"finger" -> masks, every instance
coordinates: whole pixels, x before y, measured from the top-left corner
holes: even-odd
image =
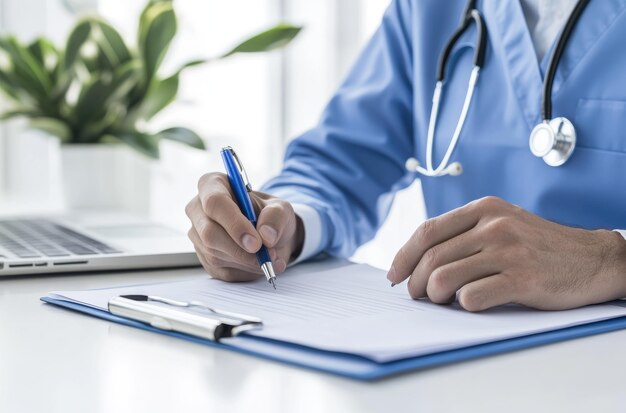
[[[210,268],[204,256],[204,255],[200,249],[194,245],[194,248],[196,252],[198,258],[202,266],[206,272],[210,274]]]
[[[424,290],[415,290],[411,291],[411,295],[422,297],[426,295],[435,303],[443,303],[450,302],[455,296],[457,291],[465,285],[480,279],[497,273],[502,269],[501,264],[498,259],[490,254],[480,253],[471,256],[445,265],[437,268],[429,276]],[[412,286],[409,280],[410,287],[415,289],[422,286],[416,284]]]
[[[240,269],[247,272],[256,273],[262,273],[261,268],[253,254],[251,258],[243,260],[239,259],[234,259],[232,255],[222,251],[216,250],[211,250],[210,255],[214,257],[215,260],[222,263],[222,266],[230,268]]]
[[[471,230],[432,247],[423,254],[422,258],[412,272],[409,282],[411,295],[415,298],[420,298],[426,296],[426,287],[429,280],[434,271],[439,268],[471,256],[475,254],[481,250],[483,246],[480,235],[475,229]]]
[[[228,256],[223,252],[215,250],[214,253],[216,257],[226,261],[229,266],[233,268],[239,268],[246,271],[257,274],[261,274],[262,272],[261,268],[255,256],[254,260],[247,260],[244,262],[233,262],[231,257]],[[287,267],[287,261],[285,258],[289,253],[287,249],[279,250],[273,249],[268,249],[275,273],[281,273],[285,271]]]
[[[212,269],[208,262],[206,258],[205,253],[204,247],[197,233],[193,227],[189,230],[188,235],[193,244],[196,254],[202,266],[209,275],[213,276],[211,273]]]
[[[204,253],[202,249],[194,246],[199,259],[203,267],[208,274],[214,278],[229,282],[240,282],[253,280],[259,278],[262,274],[258,266],[238,265],[229,266],[227,262],[215,254],[211,255]]]
[[[211,267],[207,262],[207,256],[211,255],[227,264],[232,269],[239,269],[250,273],[257,274],[262,273],[254,254],[249,253],[240,248],[230,237],[221,226],[206,217],[200,206],[199,200],[195,199],[188,207],[188,215],[194,218],[195,225],[189,231],[188,236],[193,243],[197,253],[201,258],[201,262],[207,271],[211,271]],[[271,248],[269,250],[274,266],[275,271],[279,273],[285,271],[288,262],[289,248],[284,247],[278,250]],[[205,235],[201,237],[196,228],[199,228]],[[195,212],[196,208],[200,210],[199,217]]]
[[[262,272],[254,273],[256,272],[250,272],[243,269],[234,267],[223,266],[213,271],[215,272],[215,277],[228,282],[239,282],[252,281],[257,279],[262,276]]]
[[[427,250],[447,240],[466,232],[475,226],[483,216],[508,213],[514,207],[505,201],[495,197],[484,197],[440,216],[426,221],[415,232],[411,238],[400,250],[395,257],[387,277],[393,283],[400,283],[409,276]]]
[[[193,226],[189,229],[188,234],[188,238],[190,239],[197,251],[201,251],[203,255],[206,251],[206,247],[200,238],[196,229]]]
[[[276,273],[281,273],[285,271],[287,267],[287,263],[289,262],[289,259],[291,252],[289,245],[281,248],[276,249],[275,256],[272,257],[273,266]]]
[[[473,312],[482,311],[486,309],[506,304],[515,302],[516,294],[514,285],[508,277],[501,273],[486,277],[470,283],[461,288],[458,299],[461,306],[467,310]]]
[[[229,267],[236,268],[255,274],[261,274],[262,272],[261,268],[256,259],[244,262],[233,262],[231,257],[222,251],[214,250],[212,252],[216,258],[224,261]],[[272,248],[273,249],[268,249],[275,273],[281,273],[285,271],[287,267],[287,261],[285,258],[289,253],[287,247],[281,250],[277,250]]]
[[[198,185],[201,186],[199,197],[202,209],[209,218],[215,221],[224,228],[231,238],[241,247],[249,252],[256,252],[261,246],[261,239],[258,233],[250,221],[241,213],[240,209],[234,200],[231,193],[227,179],[221,174],[210,174],[209,178],[207,178]]]
[[[209,219],[202,208],[199,198],[196,196],[190,201],[185,210],[192,224],[192,229],[195,229],[196,234],[198,237],[198,245],[203,245],[208,246],[212,243],[210,242]]]
[[[454,210],[435,218],[430,219],[426,221],[415,231],[411,237],[398,252],[393,260],[392,265],[387,277],[392,283],[400,283],[410,275],[417,265],[426,251],[434,246],[439,244],[469,230],[475,226],[479,219],[477,209],[472,207],[468,205]]]
[[[288,241],[286,235],[295,231],[295,214],[290,203],[280,200],[273,200],[268,203],[260,212],[257,222],[257,228],[262,238],[263,244],[268,247],[273,247],[284,244]]]
[[[217,273],[220,268],[236,268],[249,273],[260,273],[261,271],[254,254],[247,253],[234,243],[221,227],[214,223],[212,225],[218,228],[212,237],[221,250],[210,246],[207,247],[202,241],[196,230],[192,227],[189,231],[188,236],[192,241],[203,266],[211,274]]]
[[[200,241],[200,237],[191,231],[195,232],[194,227],[190,231],[190,239],[195,243],[202,245],[200,249],[208,260],[220,263],[220,266],[233,269],[239,269],[248,273],[257,274],[262,273],[255,254],[248,253],[238,246],[219,225],[213,222],[210,226],[216,228],[211,231],[211,245],[206,246]],[[283,272],[287,266],[285,257],[288,253],[287,249],[277,250],[273,248],[268,250],[276,272]]]
[[[213,275],[215,269],[224,264],[220,257],[215,257],[215,250],[212,250],[205,246],[201,240],[196,230],[193,227],[189,230],[188,235],[194,246],[194,248],[202,265],[209,274]]]
[[[221,257],[228,263],[234,266],[241,265],[250,268],[255,265],[258,267],[255,254],[247,252],[236,243],[232,239],[223,227],[213,221],[209,220],[206,225],[205,230],[210,240],[209,244],[207,246],[213,254],[218,255],[214,252],[221,252]]]

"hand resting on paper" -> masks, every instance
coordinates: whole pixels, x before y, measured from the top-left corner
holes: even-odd
[[[193,224],[188,233],[203,266],[212,276],[227,281],[245,281],[255,279],[263,275],[255,256],[262,244],[268,248],[276,272],[283,272],[291,259],[299,254],[303,244],[304,232],[302,223],[289,203],[265,193],[254,191],[249,194],[257,214],[257,224],[256,228],[244,216],[235,201],[226,175],[221,173],[210,173],[203,176],[198,182],[198,195],[189,202],[185,212]]]
[[[495,197],[486,197],[424,222],[397,254],[388,275],[390,281],[397,284],[408,278],[408,291],[414,299],[426,297],[437,303],[452,302],[458,296],[459,303],[468,311],[479,311],[502,304],[515,303],[540,309],[552,310],[567,309],[626,297],[626,240],[614,230],[586,230],[564,226],[548,221]]]

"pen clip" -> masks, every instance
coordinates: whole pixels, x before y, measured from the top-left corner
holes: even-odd
[[[241,175],[245,186],[247,191],[250,192],[252,191],[252,187],[249,179],[245,169],[243,165],[238,156],[232,147],[229,146],[225,149],[230,152]]]

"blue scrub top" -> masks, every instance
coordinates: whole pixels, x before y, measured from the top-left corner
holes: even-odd
[[[483,14],[488,30],[487,54],[465,125],[451,160],[463,163],[463,174],[455,177],[421,177],[405,171],[406,158],[415,157],[425,165],[426,138],[438,58],[444,45],[458,25],[466,1],[398,0],[391,3],[379,28],[326,108],[317,126],[293,141],[288,147],[282,172],[264,186],[265,190],[292,202],[310,205],[319,213],[322,225],[321,249],[332,255],[349,256],[358,246],[372,238],[388,212],[395,192],[407,186],[415,179],[421,179],[428,216],[435,216],[487,195],[497,196],[552,221],[585,228],[626,229],[626,0],[596,0],[589,3],[572,33],[558,67],[552,92],[553,116],[566,116],[576,127],[578,142],[572,157],[561,167],[551,167],[531,154],[528,145],[529,132],[540,120],[542,85],[551,51],[538,63],[520,4],[515,0],[487,0],[478,2],[478,9]],[[447,148],[460,113],[472,64],[476,30],[474,26],[461,37],[454,48],[447,68],[443,99],[435,139],[433,163],[438,165]]]

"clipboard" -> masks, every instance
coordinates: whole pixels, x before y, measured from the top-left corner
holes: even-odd
[[[86,305],[46,296],[40,299],[48,303],[124,325],[173,337],[212,347],[219,348],[313,370],[363,381],[372,381],[417,370],[500,354],[539,346],[593,335],[626,329],[626,317],[617,318],[525,336],[497,341],[463,348],[383,363],[378,363],[363,357],[349,354],[325,351],[290,343],[248,335],[243,331],[230,337],[224,337],[217,341],[172,330],[158,328],[148,323],[126,318]]]

